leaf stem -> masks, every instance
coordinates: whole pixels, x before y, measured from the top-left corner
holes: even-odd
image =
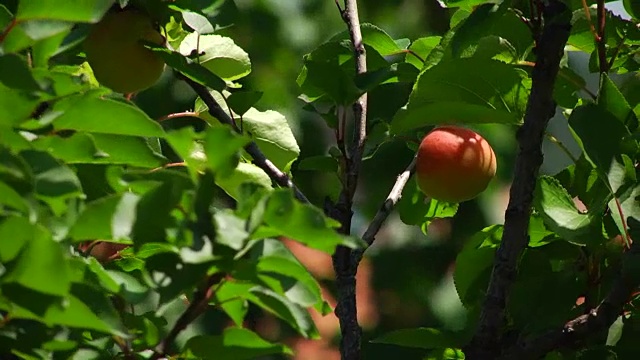
[[[201,119],[198,112],[192,112],[186,111],[188,112],[183,112],[168,114],[161,117],[156,120],[159,122],[161,122],[177,118],[187,117],[191,117]]]

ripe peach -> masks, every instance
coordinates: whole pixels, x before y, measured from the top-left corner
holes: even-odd
[[[124,249],[128,247],[128,245],[96,240],[98,241],[91,241],[85,242],[79,245],[79,250],[83,252],[90,251],[90,255],[96,258],[99,262],[104,263],[121,258],[119,252]]]
[[[472,199],[485,190],[491,179],[495,176],[497,165],[495,153],[489,143],[477,133],[469,129],[456,126],[442,126],[434,129],[424,137],[419,147],[417,155],[416,174],[418,185],[421,191],[431,198],[442,201],[456,203]]]

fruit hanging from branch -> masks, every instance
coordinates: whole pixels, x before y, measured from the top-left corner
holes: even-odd
[[[152,51],[144,47],[142,40],[151,42],[159,45],[164,44],[165,40],[161,33],[157,31],[151,18],[145,13],[136,9],[126,9],[119,11],[112,11],[106,14],[101,21],[94,25],[84,42],[84,49],[87,60],[92,69],[97,80],[103,85],[115,91],[127,94],[137,92],[145,89],[156,83],[162,74],[165,65],[162,59]]]
[[[489,183],[496,173],[497,163],[495,154],[490,144],[481,136],[472,130],[456,126],[442,126],[434,129],[423,138],[417,153],[416,176],[419,188],[426,195],[437,200],[455,203],[466,201],[474,198],[487,188]]]

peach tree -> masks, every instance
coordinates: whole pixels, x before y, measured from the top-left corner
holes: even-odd
[[[638,181],[640,92],[640,8],[634,0],[623,0],[625,16],[612,12],[607,0],[441,0],[438,5],[447,10],[448,28],[444,34],[413,38],[396,38],[360,16],[356,0],[336,1],[335,16],[343,20],[345,28],[304,55],[296,82],[304,109],[322,121],[333,142],[324,155],[304,156],[286,114],[256,106],[264,93],[246,84],[256,60],[233,40],[234,28],[225,18],[237,9],[232,0],[17,0],[0,2],[0,354],[3,359],[253,359],[295,355],[288,343],[264,338],[248,321],[255,312],[270,313],[301,338],[318,339],[319,331],[309,312],[337,315],[340,326],[339,351],[343,360],[361,359],[364,342],[416,349],[423,359],[575,359],[634,358],[638,356],[640,256],[634,241],[639,231]],[[512,180],[503,223],[490,224],[466,241],[457,254],[453,276],[458,297],[469,315],[464,330],[426,327],[396,330],[373,337],[363,335],[357,316],[355,280],[360,262],[390,214],[397,211],[402,221],[427,233],[434,220],[458,216],[459,205],[425,197],[414,178],[416,160],[408,157],[400,175],[380,169],[376,176],[397,180],[385,198],[363,197],[379,206],[362,233],[354,233],[353,216],[359,207],[363,164],[377,157],[381,145],[399,143],[415,153],[422,138],[436,126],[443,124],[510,131],[517,143],[514,163],[497,163]],[[282,240],[289,239],[332,256],[338,305],[332,307],[323,296],[320,284]],[[138,101],[168,77],[193,98],[181,111],[154,117]],[[543,140],[564,151],[572,163],[553,174],[541,174]],[[321,201],[307,197],[295,180],[303,171],[331,182]],[[547,129],[551,118],[564,123],[579,151],[573,152]],[[571,54],[586,55],[588,72],[597,76],[595,88],[571,64]],[[117,16],[137,13],[136,21]]]

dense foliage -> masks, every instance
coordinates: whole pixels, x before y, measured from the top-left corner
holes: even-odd
[[[611,11],[604,0],[416,1],[380,4],[374,0],[359,2],[366,72],[359,74],[348,13],[333,1],[133,0],[17,0],[0,2],[0,357],[27,359],[171,358],[214,359],[340,358],[348,360],[350,335],[340,344],[334,309],[349,287],[357,297],[364,359],[463,359],[477,332],[502,260],[509,258],[518,265],[500,312],[506,318],[495,341],[503,350],[526,351],[550,359],[632,359],[638,357],[640,259],[632,240],[640,234],[639,178],[640,52],[640,8],[635,0],[624,1],[625,17]],[[399,175],[408,167],[423,135],[439,124],[465,125],[483,133],[497,152],[498,176],[485,195],[457,205],[424,198],[412,176],[393,202],[382,205]],[[167,64],[160,82],[138,94],[121,94],[99,83],[86,60],[83,40],[107,12],[131,6],[147,12],[161,28],[167,44],[139,43]],[[533,89],[543,83],[545,29],[565,23],[571,26],[557,74],[549,75],[555,113],[536,119]],[[535,122],[545,124],[554,117],[544,136],[547,171],[525,179],[513,179],[531,154],[524,145],[537,136],[522,131]],[[523,252],[500,251],[518,225],[508,217],[519,210],[527,215],[521,229],[527,245]],[[366,142],[357,157],[357,112],[351,109],[367,93]],[[512,192],[507,212],[508,188],[533,183],[531,193]],[[575,329],[576,335],[561,336],[549,345],[538,338]],[[343,274],[357,276],[357,286],[344,281]],[[337,312],[343,323],[357,314]],[[373,240],[357,273],[359,257]],[[419,14],[430,20],[421,29]]]

